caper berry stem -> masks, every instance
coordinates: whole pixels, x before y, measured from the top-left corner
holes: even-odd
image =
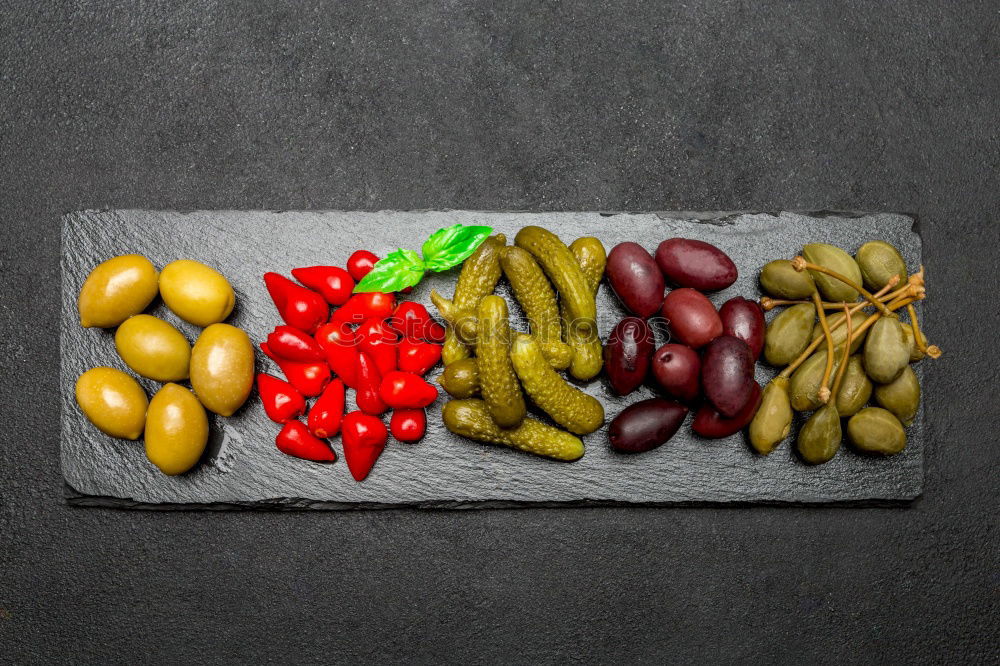
[[[821,335],[815,338],[798,357],[781,372],[778,376],[789,378],[794,372],[818,347],[825,338]],[[873,313],[866,321],[862,323],[854,333],[852,337],[856,338],[863,332],[872,326],[877,319],[882,316],[881,313]],[[907,299],[888,304],[886,307],[892,311],[897,310],[916,300],[920,300],[920,298]],[[859,310],[867,306],[867,302],[860,302],[848,309],[852,315]],[[831,330],[836,330],[839,326],[844,324],[843,319],[834,324]],[[851,340],[845,343],[850,344]]]
[[[812,292],[812,298],[815,304],[821,328],[827,344],[827,354],[825,367],[818,393],[818,397],[823,404],[827,403],[830,397],[830,392],[828,384],[833,367],[833,357],[835,349],[831,332],[818,291]]]
[[[808,262],[802,256],[796,256],[792,261],[793,268],[797,271],[809,270],[823,273],[833,278],[842,282],[853,289],[857,291],[870,303],[886,316],[895,316],[881,301],[877,299],[869,292],[849,278],[837,272],[819,265]]]
[[[851,314],[848,307],[844,307],[846,326],[846,334],[843,353],[840,367],[838,369],[833,385],[832,392],[835,397],[838,393],[848,364],[850,353],[850,344],[853,334],[853,323]]]
[[[915,308],[911,303],[906,306],[910,321],[915,343],[920,351],[931,358],[936,359],[940,357],[942,353],[941,349],[935,345],[927,345],[919,326],[917,314]]]

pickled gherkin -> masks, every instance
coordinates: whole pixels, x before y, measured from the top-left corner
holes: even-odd
[[[510,353],[512,363],[526,393],[536,405],[544,411],[557,423],[571,432],[580,435],[587,434],[598,429],[604,421],[604,409],[599,401],[568,383],[547,363],[539,344],[531,335],[516,334],[512,343]]]
[[[530,331],[538,343],[544,356],[554,369],[566,369],[570,363],[572,350],[562,339],[558,305],[555,294],[548,280],[535,260],[527,251],[517,247],[506,247],[501,250],[500,261],[503,272],[508,279],[515,295],[530,323]]]
[[[569,369],[570,375],[579,380],[588,381],[599,374],[603,366],[603,349],[597,330],[580,332],[579,327],[574,326],[570,318],[564,301],[560,299],[560,315],[563,325],[563,334],[566,342],[572,349],[572,357]],[[607,262],[607,253],[602,243],[595,237],[581,237],[571,242],[569,249],[580,266],[591,292],[595,297]]]
[[[516,428],[502,429],[494,422],[486,405],[481,399],[450,400],[442,407],[442,420],[448,430],[458,435],[482,442],[504,445],[539,455],[565,461],[577,460],[584,455],[584,446],[582,441],[574,435],[531,418],[526,418]]]
[[[478,307],[479,335],[477,349],[477,359],[481,394],[493,418],[500,427],[509,428],[517,426],[525,416],[526,408],[521,388],[510,359],[510,333],[507,302],[501,297],[490,294],[482,299]]]

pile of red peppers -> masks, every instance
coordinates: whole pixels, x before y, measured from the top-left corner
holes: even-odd
[[[264,373],[257,375],[257,386],[267,417],[283,426],[276,438],[277,448],[285,454],[312,461],[333,462],[337,457],[328,440],[340,434],[347,467],[357,482],[366,478],[385,447],[390,433],[398,442],[419,442],[426,430],[425,408],[435,401],[439,391],[422,377],[439,362],[445,331],[421,303],[398,301],[395,293],[353,293],[354,287],[372,268],[379,257],[362,249],[350,256],[346,269],[335,266],[316,266],[292,269],[293,281],[275,272],[266,273],[263,280],[284,324],[275,327],[259,347],[279,368],[285,379]],[[356,410],[345,412],[349,389],[353,390]],[[388,429],[381,417],[391,411]]]

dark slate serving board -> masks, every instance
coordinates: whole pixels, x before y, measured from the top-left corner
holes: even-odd
[[[717,305],[736,295],[757,298],[756,272],[767,259],[794,256],[807,241],[825,241],[853,250],[869,239],[885,239],[900,248],[912,271],[921,261],[921,244],[911,218],[895,214],[853,214],[517,213],[459,211],[395,212],[322,212],[202,211],[189,213],[125,210],[76,212],[63,217],[61,359],[62,415],[61,458],[69,502],[76,504],[150,508],[356,508],[406,505],[447,508],[568,503],[804,502],[908,501],[922,490],[924,438],[923,409],[908,431],[909,443],[903,454],[887,459],[866,458],[844,447],[829,464],[811,468],[798,461],[788,440],[769,457],[754,456],[741,435],[711,442],[693,435],[687,422],[670,442],[650,453],[633,456],[615,454],[606,443],[606,428],[586,437],[587,453],[581,460],[568,464],[458,438],[442,428],[437,404],[429,410],[427,437],[415,446],[390,442],[367,481],[355,483],[341,458],[332,466],[305,462],[282,455],[273,444],[277,427],[266,418],[255,396],[231,419],[213,418],[211,440],[203,461],[193,471],[176,478],[165,477],[145,459],[141,443],[111,439],[93,428],[78,410],[72,393],[76,377],[95,364],[126,368],[115,353],[112,332],[79,327],[75,296],[90,269],[105,258],[126,253],[146,254],[159,268],[175,258],[194,258],[214,266],[230,279],[239,299],[231,320],[259,343],[279,320],[260,279],[265,270],[287,273],[294,266],[344,262],[353,250],[364,247],[382,256],[399,246],[417,249],[431,231],[455,223],[488,225],[512,238],[520,227],[532,223],[550,228],[567,241],[582,235],[597,235],[609,249],[618,242],[634,239],[651,250],[664,238],[681,236],[706,240],[726,251],[739,266],[740,278],[732,287],[711,297]],[[624,400],[611,395],[601,380],[585,389],[603,401],[610,419],[627,403],[653,395],[646,387]],[[605,284],[599,295],[599,328],[603,337],[624,313]],[[431,287],[450,295],[456,272],[426,278],[410,297],[428,305]],[[193,341],[199,330],[179,320],[157,300],[149,311],[174,323]],[[775,371],[759,364],[757,378],[763,385]],[[258,369],[277,370],[258,353]],[[514,307],[515,324],[523,328],[523,315]],[[159,385],[141,380],[150,396]],[[332,443],[341,457],[339,439]]]

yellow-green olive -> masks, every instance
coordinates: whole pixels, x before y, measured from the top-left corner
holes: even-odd
[[[160,276],[159,283],[160,292],[166,305],[181,318],[195,325],[205,327],[224,320],[231,312],[235,303],[235,293],[226,278],[213,268],[194,260],[183,259],[172,262],[165,266]]]
[[[192,392],[178,384],[168,383],[162,387],[150,401],[147,413],[145,432],[145,451],[148,459],[167,475],[183,474],[197,463],[204,451],[208,436],[208,421],[204,408]]]
[[[141,314],[127,319],[115,332],[115,346],[122,360],[139,375],[161,382],[178,381],[188,378],[191,353],[191,346],[182,333],[169,323],[150,315]]]
[[[148,400],[146,394],[136,380],[122,371],[108,367],[96,367],[82,374],[76,382],[75,391],[76,401],[85,415],[93,425],[103,432],[113,437],[135,440],[142,434],[146,419]]]
[[[81,288],[78,298],[78,307],[81,326],[106,328],[118,326],[129,317],[143,311],[155,298],[158,288],[158,276],[155,266],[146,258],[140,255],[130,254],[107,259],[92,270]]]
[[[190,377],[193,390],[205,408],[227,418],[243,405],[251,391],[254,375],[254,349],[246,333],[239,328],[218,322],[206,328],[195,343],[191,354]]]

